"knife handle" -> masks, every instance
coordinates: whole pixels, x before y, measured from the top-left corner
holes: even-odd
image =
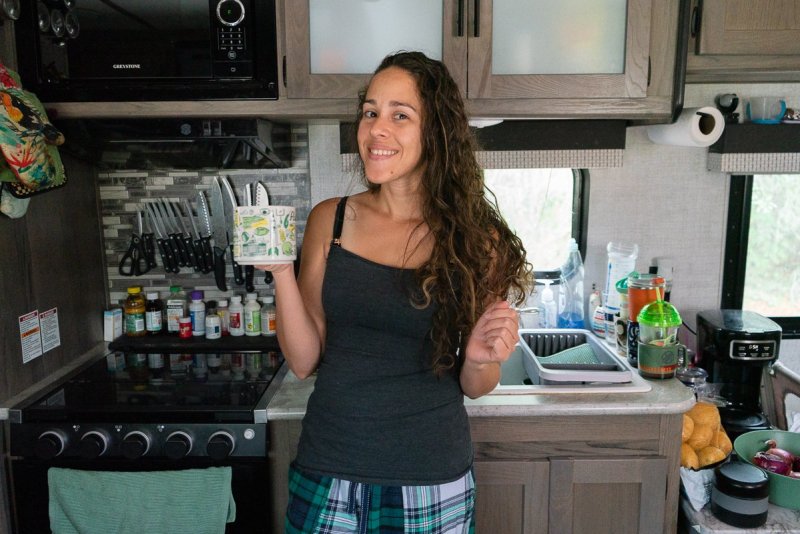
[[[254,267],[251,265],[246,265],[244,269],[245,277],[245,287],[246,291],[251,293],[255,291],[254,282]]]
[[[158,246],[165,272],[171,272],[176,273],[180,270],[176,263],[176,261],[170,244],[168,239],[158,238],[157,241]]]
[[[226,249],[214,246],[214,263],[213,261],[215,279],[218,289],[222,291],[227,291],[225,271],[226,271],[225,257]]]
[[[142,238],[149,268],[153,268],[157,266],[155,259],[155,251],[154,236],[151,232],[142,234]]]
[[[193,241],[191,236],[185,236],[182,234],[180,234],[180,238],[183,243],[183,248],[186,254],[188,262],[188,265],[192,266],[195,272],[200,272],[200,266],[196,255],[194,249]]]
[[[238,285],[243,285],[245,281],[243,273],[242,266],[236,262],[233,256],[233,245],[230,245],[231,255],[231,259],[233,268],[234,282]]]
[[[197,268],[201,272],[206,273],[206,264],[201,237],[193,240],[192,246]]]
[[[201,238],[202,253],[204,257],[204,264],[205,268],[202,272],[207,274],[213,270],[215,265],[214,256],[211,246],[210,241],[210,236],[206,236]]]
[[[182,249],[182,244],[177,235],[178,234],[169,234],[169,240],[173,253],[174,253],[176,262],[179,267],[182,267],[187,265]]]

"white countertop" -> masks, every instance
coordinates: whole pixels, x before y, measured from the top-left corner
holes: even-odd
[[[477,399],[464,398],[467,412],[469,416],[506,416],[621,415],[662,414],[685,413],[695,403],[692,391],[676,379],[664,380],[648,381],[652,386],[651,391],[631,393],[556,393],[550,394],[492,393]],[[308,398],[314,387],[315,375],[301,381],[289,370],[267,408],[267,420],[299,419],[304,416]]]
[[[787,533],[800,534],[800,510],[793,510],[771,504],[769,506],[766,523],[761,527],[750,529],[738,528],[725,523],[714,516],[708,504],[699,511],[694,510],[686,498],[682,497],[680,501],[680,507],[686,521],[690,534],[766,534]]]

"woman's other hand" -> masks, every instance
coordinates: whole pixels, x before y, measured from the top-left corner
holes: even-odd
[[[478,320],[467,342],[465,353],[465,358],[460,375],[461,387],[465,394],[471,398],[477,398],[491,391],[498,384],[500,377],[500,364],[508,359],[515,347],[519,339],[519,318],[518,314],[507,301],[498,300],[487,308]]]

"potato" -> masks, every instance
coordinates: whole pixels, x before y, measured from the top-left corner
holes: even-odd
[[[693,432],[686,443],[696,451],[698,451],[710,445],[712,439],[715,435],[716,429],[708,425],[700,424],[695,421]]]
[[[727,455],[732,451],[732,445],[731,441],[723,429],[719,429],[713,439],[711,444],[720,449]]]
[[[704,402],[698,402],[686,413],[696,424],[707,425],[713,428],[719,427],[721,423],[720,415],[717,406]]]
[[[700,465],[698,456],[694,450],[690,446],[685,443],[682,443],[681,448],[680,466],[695,469],[699,469]]]
[[[701,468],[707,466],[725,459],[727,455],[720,448],[710,445],[697,452],[699,463]]]
[[[687,442],[693,432],[695,424],[693,420],[685,414],[683,415],[682,438],[683,443]]]

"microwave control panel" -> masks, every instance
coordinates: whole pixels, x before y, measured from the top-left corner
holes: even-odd
[[[248,17],[248,10],[241,0],[210,0],[216,2],[213,32],[216,46],[213,52],[213,65],[214,77],[225,78],[248,78],[253,76],[253,58],[252,47],[248,40],[251,33],[252,17]],[[251,3],[245,0],[246,5]]]

